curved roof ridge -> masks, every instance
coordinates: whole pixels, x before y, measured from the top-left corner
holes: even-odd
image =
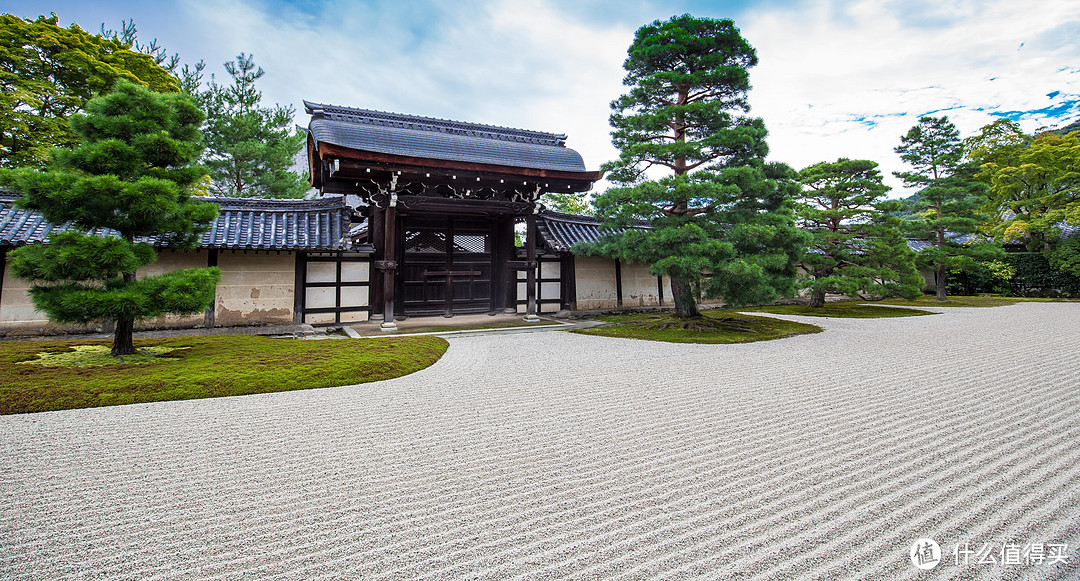
[[[423,116],[316,103],[304,100],[305,112],[316,118],[324,118],[361,124],[369,124],[445,133],[450,133],[508,141],[516,141],[553,146],[564,146],[567,135],[540,131],[460,121]]]
[[[225,209],[256,209],[266,211],[287,211],[299,209],[328,208],[338,208],[347,206],[344,196],[329,196],[309,199],[291,198],[259,198],[200,196],[193,196],[192,199],[214,203]]]

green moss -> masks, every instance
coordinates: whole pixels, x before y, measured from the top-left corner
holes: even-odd
[[[734,310],[707,311],[702,318],[683,321],[670,314],[645,314],[598,317],[598,319],[616,324],[610,326],[576,330],[571,332],[589,335],[682,343],[696,343],[719,344],[743,343],[776,339],[802,334],[822,332],[821,328],[817,326],[771,318],[735,314]]]
[[[215,336],[211,337],[185,337],[139,341],[136,347],[170,350],[150,364],[137,364],[128,359],[95,366],[52,366],[19,364],[53,358],[83,360],[88,345],[108,351],[108,342],[66,341],[6,342],[0,350],[0,414],[7,414],[284,391],[355,384],[395,378],[412,373],[431,365],[441,357],[448,345],[445,340],[433,337],[405,337],[358,340],[302,341],[251,336]]]
[[[90,367],[125,364],[132,365],[144,365],[174,361],[176,358],[164,357],[178,348],[158,346],[142,348],[138,354],[124,356],[121,360],[110,356],[110,345],[74,345],[70,351],[60,352],[40,352],[37,359],[18,362],[22,365],[38,365],[48,367]]]
[[[744,312],[761,312],[777,314],[847,318],[884,318],[929,315],[936,314],[928,311],[911,308],[899,308],[887,306],[869,305],[853,302],[834,302],[817,308],[806,305],[776,305],[744,309]]]
[[[880,304],[907,306],[944,307],[994,307],[1011,305],[1017,303],[1017,299],[998,296],[949,296],[945,302],[939,301],[932,295],[924,295],[915,300],[899,299],[889,299],[880,301]]]

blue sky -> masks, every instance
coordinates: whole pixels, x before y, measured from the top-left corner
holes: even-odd
[[[798,167],[845,157],[877,160],[886,175],[904,168],[893,150],[902,134],[923,114],[948,115],[966,136],[1002,115],[1018,120],[1029,132],[1043,126],[1059,126],[1080,117],[1080,3],[1073,0],[767,0],[763,1],[543,0],[210,0],[125,2],[117,0],[0,1],[3,11],[26,17],[55,11],[64,24],[74,21],[86,29],[119,28],[122,20],[134,18],[144,41],[154,39],[189,62],[206,60],[208,71],[226,77],[222,64],[244,50],[267,72],[260,82],[265,101],[294,105],[297,124],[306,125],[302,99],[321,102],[564,133],[591,170],[616,156],[608,131],[609,103],[623,91],[621,65],[636,27],[677,14],[732,18],[758,52],[760,64],[751,71],[751,114],[763,118],[770,132],[771,158]]]

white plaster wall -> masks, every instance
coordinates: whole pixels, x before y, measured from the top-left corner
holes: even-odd
[[[203,249],[187,250],[159,249],[156,261],[137,271],[136,276],[139,279],[184,269],[195,268],[205,268],[207,264],[208,251]],[[136,330],[164,328],[188,328],[205,325],[205,313],[201,312],[192,315],[184,316],[169,315],[136,323]]]
[[[621,264],[621,274],[623,302],[623,307],[654,306],[660,306],[659,293],[657,281],[657,277],[651,274],[647,265],[631,264]],[[665,298],[670,296],[665,293]]]
[[[295,271],[296,258],[294,252],[220,251],[218,258],[218,265],[222,272],[222,278],[217,288],[215,324],[222,326],[271,324],[292,324],[293,318]]]
[[[56,334],[93,330],[93,328],[75,325],[59,325],[49,321],[45,313],[34,308],[28,291],[29,283],[12,275],[5,260],[3,276],[3,287],[0,293],[0,336],[30,336]]]
[[[578,256],[574,259],[577,300],[577,309],[584,310],[610,308],[617,308],[617,296],[615,272],[615,261],[607,258]]]
[[[29,284],[25,281],[12,276],[5,264],[3,288],[0,298],[0,330],[6,331],[8,336],[51,334],[66,332],[82,332],[100,330],[96,326],[58,325],[49,321],[45,313],[34,309],[28,292]],[[135,275],[139,279],[181,269],[206,267],[207,253],[201,250],[179,251],[168,250],[158,251],[157,261],[139,270]],[[135,329],[174,328],[184,328],[204,324],[204,314],[199,313],[191,316],[167,316],[139,322]]]

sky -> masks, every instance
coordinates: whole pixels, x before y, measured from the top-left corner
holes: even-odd
[[[64,26],[74,21],[87,30],[119,29],[123,20],[134,19],[142,42],[154,40],[189,63],[203,60],[219,82],[229,80],[222,64],[244,51],[266,72],[258,83],[264,103],[294,106],[296,124],[307,126],[302,100],[568,134],[567,146],[581,153],[590,171],[618,156],[610,141],[610,102],[624,92],[622,63],[637,27],[679,14],[732,19],[759,56],[759,64],[751,70],[750,114],[763,119],[769,131],[770,158],[797,168],[845,157],[877,161],[895,197],[908,194],[891,174],[906,169],[894,150],[903,135],[924,115],[947,115],[965,137],[1000,117],[1012,118],[1027,131],[1064,125],[1080,117],[1080,2],[1073,0],[481,0],[154,0],[135,3],[121,0],[0,0],[0,11],[27,18],[54,11]]]

